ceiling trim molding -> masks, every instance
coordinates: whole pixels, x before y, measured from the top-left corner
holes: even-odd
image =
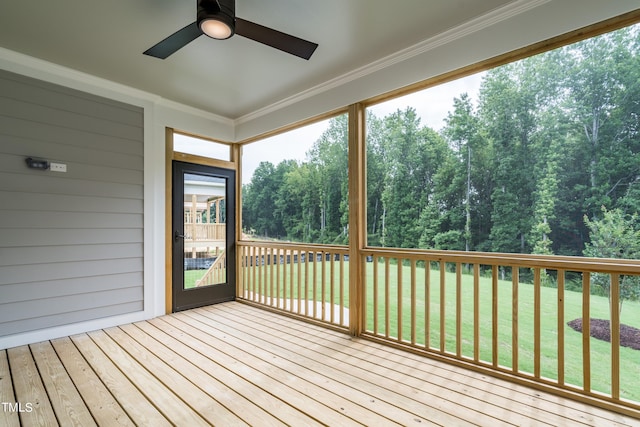
[[[234,126],[233,120],[213,113],[173,101],[151,93],[53,63],[4,48],[0,47],[0,69],[23,75],[111,99],[143,107],[149,104],[170,109],[204,119],[220,123],[230,127]]]
[[[328,81],[238,118],[233,121],[235,126],[246,123],[263,116],[348,83],[430,51],[460,39],[548,3],[552,0],[518,0],[468,21],[421,42]]]
[[[150,103],[156,103],[160,98],[159,96],[73,69],[57,64],[0,47],[0,68],[8,71],[93,94],[107,98],[140,106]]]
[[[165,98],[160,98],[156,103],[157,106],[166,108],[177,111],[180,111],[187,114],[204,119],[213,121],[232,127],[234,126],[234,120],[205,110],[200,109]]]

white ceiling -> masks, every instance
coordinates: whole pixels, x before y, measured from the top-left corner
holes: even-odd
[[[512,2],[512,0],[306,0],[236,0],[236,16],[318,43],[319,47],[309,61],[301,59],[237,35],[226,41],[218,41],[202,36],[165,60],[144,56],[142,52],[169,35],[195,20],[196,0],[5,0],[0,3],[0,47],[80,71],[147,92],[230,119],[239,119],[313,87],[318,86],[421,42]]]

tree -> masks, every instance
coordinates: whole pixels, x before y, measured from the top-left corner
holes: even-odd
[[[275,166],[269,162],[261,162],[254,172],[251,182],[244,187],[243,192],[243,219],[245,227],[253,230],[260,235],[265,236],[278,236],[282,229],[276,222],[275,211],[276,213],[275,196],[282,181],[277,179]]]
[[[435,186],[435,179],[439,166],[445,162],[445,158],[451,152],[443,138],[430,128],[420,126],[420,121],[414,108],[410,107],[403,111],[398,110],[384,118],[384,135],[381,141],[383,160],[385,166],[384,187],[382,194],[383,209],[381,221],[382,225],[382,233],[381,242],[382,246],[412,248],[418,247],[422,226],[420,222],[421,214],[429,202]]]
[[[459,200],[464,207],[464,227],[462,234],[464,241],[464,250],[469,251],[472,247],[472,208],[477,205],[477,186],[473,179],[473,172],[478,168],[477,161],[481,156],[474,157],[475,154],[484,148],[484,141],[480,135],[479,122],[475,114],[471,99],[466,92],[459,96],[454,98],[453,112],[449,112],[446,121],[446,125],[443,131],[444,135],[457,154],[457,178],[447,181],[453,184],[459,184],[464,179],[463,187],[456,190],[462,193],[458,195]]]
[[[385,133],[384,129],[383,120],[377,117],[369,110],[366,117],[366,149],[367,161],[366,165],[367,181],[367,220],[368,244],[374,246],[381,245],[383,208],[382,195],[384,188],[386,170],[384,146],[382,141]]]
[[[603,205],[601,209],[602,217],[591,221],[586,214],[584,220],[590,232],[589,234],[590,242],[586,244],[584,251],[585,256],[605,258],[624,259],[636,259],[640,257],[640,224],[637,214],[626,215],[619,209],[607,210]],[[622,275],[620,279],[619,294],[619,305],[617,309],[621,311],[623,300],[637,300],[640,296],[640,276]],[[593,276],[593,283],[598,286],[608,295],[611,303],[611,279],[610,274],[596,273]],[[615,307],[610,307],[612,311]]]
[[[319,191],[320,225],[319,243],[340,243],[344,244],[348,242],[348,118],[345,114],[330,120],[328,128],[315,143],[307,155],[309,165],[314,169]]]
[[[491,70],[486,76],[480,89],[480,108],[479,115],[492,148],[493,156],[493,181],[494,185],[491,195],[492,210],[491,215],[491,250],[499,252],[528,252],[526,235],[531,229],[533,189],[535,184],[531,179],[533,175],[533,164],[532,137],[536,129],[536,96],[535,89],[524,84],[532,71],[521,63],[513,63]]]
[[[586,211],[592,219],[596,217],[600,206],[615,206],[617,199],[625,194],[625,186],[636,179],[640,170],[637,158],[638,150],[638,114],[637,98],[632,101],[639,93],[640,72],[637,51],[639,42],[637,29],[627,28],[577,43],[563,49],[571,64],[566,70],[567,80],[568,102],[566,106],[575,129],[576,134],[581,134],[582,150],[588,154],[588,181],[584,183],[586,206]]]
[[[284,175],[282,184],[278,191],[276,198],[277,213],[281,219],[288,240],[307,242],[313,242],[316,235],[315,231],[319,226],[319,202],[319,191],[313,168],[307,163],[300,164],[293,162],[290,169]]]
[[[551,232],[550,222],[555,216],[554,211],[557,189],[557,160],[551,159],[547,162],[547,166],[543,171],[543,176],[538,183],[538,188],[536,192],[536,203],[534,211],[534,217],[532,229],[530,235],[532,239],[533,253],[538,254],[552,255],[552,242],[549,236]]]
[[[534,177],[536,184],[534,199],[532,228],[529,234],[530,243],[532,247],[532,253],[537,254],[552,255],[554,252],[552,247],[553,242],[550,236],[552,231],[552,223],[556,217],[556,205],[558,201],[558,194],[559,180],[558,176],[561,145],[561,134],[555,130],[555,126],[545,128],[544,137],[540,138],[539,145],[536,150],[538,163],[534,169]],[[554,120],[555,114],[550,119]]]

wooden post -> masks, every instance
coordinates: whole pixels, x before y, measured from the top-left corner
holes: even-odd
[[[242,239],[242,213],[241,209],[242,201],[242,196],[241,192],[242,186],[242,145],[235,144],[230,146],[230,160],[234,163],[236,172],[236,188],[234,189],[236,197],[235,198],[236,202],[235,205],[236,221],[233,239],[233,246],[237,247],[238,241]],[[236,297],[245,297],[244,292],[245,273],[244,268],[249,268],[243,266],[244,251],[236,251],[240,256],[236,256]],[[227,237],[225,233],[225,240]]]
[[[349,181],[349,258],[350,262],[349,279],[349,331],[354,337],[361,334],[364,326],[363,311],[363,280],[365,264],[361,254],[366,244],[366,152],[365,129],[365,107],[360,103],[349,105],[349,148],[349,165],[348,169]]]
[[[165,130],[165,218],[165,295],[165,313],[168,314],[172,312],[172,291],[173,287],[172,278],[173,261],[172,259],[173,241],[172,218],[172,171],[173,149],[173,129],[167,127]]]

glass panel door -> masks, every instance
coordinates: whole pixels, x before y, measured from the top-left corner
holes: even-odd
[[[173,167],[173,305],[174,311],[235,299],[235,246],[234,241],[235,219],[235,171],[175,161]]]

